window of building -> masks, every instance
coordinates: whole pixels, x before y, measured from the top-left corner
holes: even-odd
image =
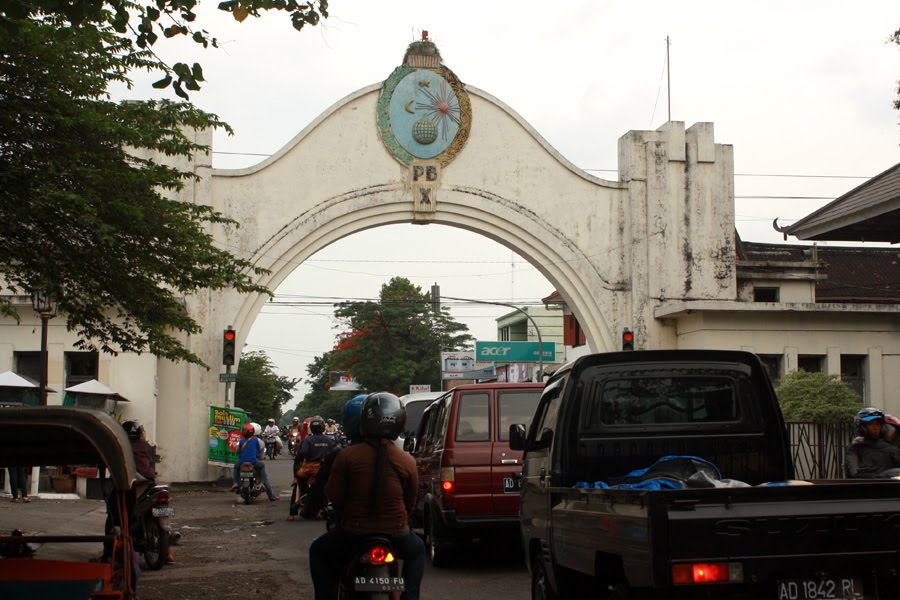
[[[98,379],[98,373],[99,357],[97,352],[65,352],[65,382],[64,389],[94,379]]]
[[[758,355],[770,379],[774,382],[778,381],[781,377],[781,373],[782,355]]]
[[[810,372],[822,372],[822,367],[823,357],[819,355],[802,355],[798,357],[798,369]]]
[[[863,355],[841,355],[841,380],[857,393],[863,402],[865,398],[865,361],[866,357]]]
[[[504,327],[499,329],[498,334],[498,341],[510,341],[510,327]]]
[[[753,287],[753,302],[779,302],[779,287]]]
[[[20,375],[29,378],[35,382],[39,382],[40,378],[40,352],[35,351],[33,352],[15,352],[14,355],[15,372]]]

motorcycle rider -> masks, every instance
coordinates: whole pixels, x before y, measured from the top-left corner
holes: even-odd
[[[325,488],[326,495],[333,504],[338,517],[338,526],[316,539],[310,547],[310,569],[317,600],[335,599],[336,587],[343,569],[356,547],[368,534],[378,533],[390,536],[393,550],[403,561],[403,573],[406,589],[402,596],[405,600],[418,600],[425,559],[424,543],[409,527],[408,517],[415,504],[418,485],[418,477],[414,459],[394,445],[393,441],[404,429],[407,413],[396,396],[385,391],[368,395],[363,403],[360,419],[360,432],[365,442],[351,445],[339,452],[335,458]]]
[[[281,441],[279,435],[280,431],[275,422],[275,418],[269,418],[267,421],[267,425],[263,431],[263,438],[266,443],[274,443],[276,446],[276,454],[281,446]]]
[[[335,445],[335,440],[325,434],[326,423],[319,417],[315,417],[309,424],[311,434],[305,438],[294,460],[294,471],[295,477],[294,490],[289,515],[297,516],[301,497],[306,494],[310,480],[314,480],[320,470],[321,462],[330,452]]]
[[[239,466],[245,462],[251,463],[259,475],[260,480],[269,500],[274,501],[278,500],[270,483],[266,472],[265,465],[262,461],[265,451],[265,445],[260,438],[256,436],[256,430],[253,423],[246,423],[241,427],[242,438],[237,447],[238,458],[233,469],[233,482],[232,491],[240,489]]]
[[[338,432],[338,428],[334,419],[330,418],[326,420],[325,434],[332,437],[336,436]]]
[[[307,492],[300,514],[304,519],[311,520],[317,518],[327,502],[324,491],[326,482],[329,478],[334,459],[343,448],[349,445],[362,442],[363,438],[359,432],[359,425],[361,409],[367,394],[359,394],[346,402],[342,411],[342,426],[345,432],[353,432],[341,439],[321,462],[317,476]],[[293,506],[287,521],[295,520],[297,513],[297,507]]]
[[[130,443],[136,469],[140,477],[151,485],[156,485],[157,475],[154,464],[154,451],[146,439],[146,433],[144,427],[136,420],[123,421],[122,426],[126,433]],[[107,499],[107,519],[106,528],[108,532],[121,521],[116,504],[110,495]],[[104,562],[108,561],[112,553],[112,542],[104,542],[102,555],[100,561]],[[174,560],[171,545],[167,549],[166,564],[173,564]],[[127,508],[130,514],[134,507],[135,498],[130,494]]]
[[[885,425],[885,414],[880,410],[872,407],[861,409],[854,418],[854,424],[860,437],[853,440],[846,452],[845,461],[845,470],[848,477],[853,478],[876,478],[887,477],[893,474],[888,470],[900,468],[900,448],[886,441],[882,435]]]

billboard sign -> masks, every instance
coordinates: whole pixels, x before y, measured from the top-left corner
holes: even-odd
[[[441,376],[443,380],[452,379],[491,379],[495,377],[494,365],[491,363],[476,362],[474,351],[458,351],[456,352],[441,352]]]
[[[241,426],[248,421],[245,411],[241,409],[210,406],[209,422],[208,461],[210,465],[226,467],[232,466],[237,460],[237,446],[241,438]]]
[[[431,384],[411,384],[409,388],[409,392],[410,394],[426,392],[431,392]]]
[[[493,341],[476,341],[476,348],[475,355],[479,361],[484,361],[508,363],[519,362],[540,362],[538,342],[512,341],[497,342]],[[554,361],[556,356],[556,342],[543,342],[542,347],[543,359],[546,363]]]
[[[357,391],[362,390],[362,386],[352,378],[351,374],[344,372],[330,372],[330,382],[329,391]]]

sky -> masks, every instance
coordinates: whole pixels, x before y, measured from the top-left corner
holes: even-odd
[[[631,130],[656,129],[667,120],[666,37],[670,38],[671,117],[689,126],[698,121],[714,122],[716,142],[735,146],[736,229],[746,241],[783,243],[771,223],[789,224],[900,161],[900,113],[892,108],[900,75],[900,48],[886,41],[900,26],[900,1],[869,1],[857,3],[828,1],[682,2],[661,1],[473,2],[330,0],[330,17],[317,27],[294,32],[286,15],[273,13],[238,24],[212,2],[201,3],[199,23],[221,42],[221,48],[204,50],[191,43],[158,43],[157,51],[163,59],[198,60],[208,83],[190,99],[203,109],[217,114],[234,128],[235,135],[215,134],[213,166],[226,169],[248,167],[276,152],[327,108],[360,88],[383,81],[401,63],[406,46],[427,31],[442,53],[443,61],[464,83],[488,92],[512,108],[573,164],[605,179],[617,180],[617,139]],[[382,285],[398,274],[427,290],[436,281],[444,295],[526,304],[551,294],[552,286],[529,264],[498,243],[466,231],[440,226],[396,225],[355,234],[324,249],[296,269],[257,318],[243,350],[266,351],[282,375],[302,379],[312,358],[331,349],[337,332],[329,303],[347,298],[376,298]],[[484,305],[453,306],[451,312],[479,339],[496,339],[496,317],[508,311]],[[118,98],[160,97],[149,85],[160,76],[138,74],[133,90],[116,92]],[[295,396],[299,400],[309,387],[301,384]]]

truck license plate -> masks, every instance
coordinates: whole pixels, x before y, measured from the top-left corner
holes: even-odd
[[[864,599],[862,579],[858,578],[836,578],[822,578],[787,580],[778,580],[777,585],[777,600],[860,600]]]
[[[362,576],[356,576],[354,579],[354,591],[361,592],[365,591],[382,592],[397,591],[401,592],[405,591],[405,583],[403,577]]]
[[[519,493],[521,490],[521,483],[519,478],[511,477],[504,477],[503,482],[503,489],[504,493]]]

